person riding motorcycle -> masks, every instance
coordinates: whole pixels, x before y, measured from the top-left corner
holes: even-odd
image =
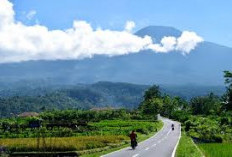
[[[174,124],[171,125],[172,129],[173,131],[174,129]]]
[[[134,130],[133,130],[130,135],[131,143],[132,150],[133,148],[134,150],[137,145],[137,135]]]

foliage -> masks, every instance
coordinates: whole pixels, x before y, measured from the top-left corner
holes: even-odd
[[[220,126],[218,123],[219,119],[215,118],[217,117],[212,117],[210,118],[208,117],[192,116],[191,115],[190,119],[185,122],[185,131],[187,131],[187,134],[198,139],[202,142],[220,142],[220,144],[223,140],[223,135],[221,134],[221,130],[222,131]],[[226,132],[225,133],[226,135]]]
[[[232,72],[228,71],[224,71],[225,83],[227,86],[227,91],[225,95],[226,99],[225,97],[225,101],[226,109],[232,111]]]
[[[161,96],[161,94],[159,86],[154,85],[151,87],[146,91],[145,92],[144,97],[144,101],[151,100],[149,99],[156,98],[160,98]]]
[[[136,109],[141,101],[143,101],[143,97],[145,90],[151,86],[145,85],[139,85],[126,83],[99,82],[92,84],[83,84],[67,85],[53,84],[51,80],[29,80],[22,81],[24,82],[19,81],[14,83],[5,85],[0,83],[0,117],[7,117],[16,116],[23,112],[42,112],[47,110],[51,110],[55,109],[59,110],[68,109],[84,109],[99,108],[108,107],[119,108]],[[221,95],[224,91],[224,88],[220,86],[211,86],[207,87],[203,86],[165,86],[161,86],[161,90],[156,93],[159,96],[163,92],[167,93],[174,97],[177,95],[188,100],[195,96],[204,95],[209,91],[213,91],[217,94]],[[154,86],[153,92],[158,91],[154,90],[158,87]],[[152,96],[152,89],[150,92]],[[149,94],[145,94],[148,96]]]
[[[90,125],[90,122],[98,122],[104,120],[128,120],[138,118],[133,115],[138,113],[134,112],[131,112],[124,109],[118,109],[116,110],[111,109],[99,111],[87,110],[62,110],[46,111],[41,113],[39,117],[35,118],[22,118],[18,117],[5,119],[0,119],[0,137],[4,138],[29,137],[38,137],[34,130],[38,128],[31,128],[28,123],[39,120],[41,121],[41,127],[43,126],[46,130],[45,136],[49,137],[50,136],[60,137],[73,136],[83,134],[86,132],[90,132],[97,129],[93,127],[95,126]]]
[[[21,113],[24,112],[29,112],[33,111],[40,112],[46,109],[47,110],[51,110],[55,108],[60,109],[71,108],[69,109],[78,108],[82,108],[80,102],[70,98],[65,95],[66,94],[60,93],[55,93],[51,94],[42,96],[21,96],[23,97],[16,96],[8,98],[0,98],[0,117],[9,117],[16,116]]]
[[[28,83],[29,87],[20,86],[16,89],[3,90],[0,86],[0,117],[9,117],[16,116],[23,112],[41,112],[56,109],[56,110],[79,109],[103,108],[109,106],[115,108],[122,108],[133,109],[137,107],[142,100],[143,92],[150,86],[142,85],[138,85],[126,83],[99,82],[94,84],[88,85],[80,85],[64,86],[52,87],[43,85],[37,87],[36,84]]]
[[[160,91],[159,87],[154,85],[145,92],[144,99],[141,103],[139,107],[139,109],[144,115],[152,117],[155,119],[156,119],[156,115],[160,113],[163,116],[168,117],[172,117],[174,113],[175,113],[178,111],[187,111],[189,110],[188,105],[186,101],[178,97],[175,97],[173,98],[167,95],[162,95]]]
[[[144,115],[150,116],[149,117],[149,118],[151,117],[153,119],[157,119],[157,114],[161,112],[160,111],[163,105],[163,100],[159,98],[153,98],[148,100],[147,100],[143,102],[143,105],[141,105],[140,109]]]
[[[198,115],[198,114],[202,115],[219,114],[221,113],[221,107],[222,109],[221,101],[219,97],[214,95],[213,93],[208,94],[210,95],[199,97],[193,98],[190,102],[191,108],[194,115]]]
[[[160,111],[163,105],[163,99],[161,97],[161,93],[159,88],[160,87],[155,85],[153,86],[146,91],[144,95],[144,99],[142,103],[140,104],[139,109],[142,113],[143,114],[149,117],[149,118],[156,119],[157,119],[157,115]]]
[[[36,131],[39,128],[30,128],[28,124],[32,121],[42,120],[41,125],[44,129],[44,136],[49,137],[66,137],[70,136],[91,135],[100,135],[104,134],[117,135],[126,135],[133,129],[144,134],[146,134],[152,131],[155,131],[158,127],[156,122],[154,123],[150,121],[138,120],[132,120],[137,118],[139,113],[135,112],[130,112],[123,109],[119,109],[117,110],[89,111],[75,110],[63,110],[47,111],[40,114],[40,117],[34,118],[20,118],[0,119],[0,131],[1,129],[0,137],[5,138],[36,137],[38,136]],[[112,129],[111,125],[115,125]],[[103,126],[98,126],[103,123]],[[121,126],[125,124],[127,126]]]

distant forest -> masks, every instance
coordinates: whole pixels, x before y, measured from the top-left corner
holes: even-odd
[[[6,117],[15,116],[23,112],[40,112],[48,110],[63,109],[87,109],[109,107],[116,108],[120,108],[133,109],[138,107],[143,100],[143,96],[145,91],[151,86],[147,85],[139,85],[126,83],[99,82],[92,84],[87,84],[65,85],[53,84],[44,80],[31,81],[21,81],[9,84],[5,84],[4,82],[0,82],[0,117]],[[178,96],[187,100],[189,100],[193,97],[199,96],[206,95],[211,92],[217,95],[222,95],[225,91],[225,87],[221,86],[198,86],[194,85],[176,86],[160,85],[162,91],[172,96]]]

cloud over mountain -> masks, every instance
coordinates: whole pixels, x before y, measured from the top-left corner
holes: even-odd
[[[80,59],[97,55],[104,55],[111,56],[122,55],[132,53],[137,53],[143,50],[150,49],[157,53],[165,53],[173,51],[179,51],[183,54],[187,54],[197,46],[197,44],[204,40],[194,32],[184,31],[180,37],[164,37],[161,41],[161,43],[153,43],[152,39],[148,36],[142,37],[137,36],[131,33],[131,30],[135,27],[135,23],[131,21],[127,22],[124,30],[120,31],[96,29],[93,29],[90,24],[85,21],[74,21],[72,28],[64,30],[50,30],[45,26],[37,24],[32,26],[28,26],[20,22],[16,21],[14,17],[15,13],[13,9],[13,4],[7,0],[0,0],[0,63],[9,62],[15,62],[31,60],[45,60],[68,59]]]

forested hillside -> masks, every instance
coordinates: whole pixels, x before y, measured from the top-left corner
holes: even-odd
[[[35,111],[36,112],[41,112],[45,110],[60,109],[82,109],[101,108],[105,107],[133,109],[138,107],[138,106],[143,99],[143,95],[146,90],[151,86],[147,85],[140,85],[125,83],[100,82],[92,84],[61,85],[57,84],[53,84],[51,80],[36,80],[31,81],[24,81],[8,84],[1,83],[0,94],[0,117],[7,117],[12,115],[16,115],[23,112]],[[195,96],[206,95],[210,92],[213,92],[217,95],[221,95],[225,91],[224,87],[218,86],[211,87],[209,86],[198,86],[194,87],[190,85],[182,86],[175,86],[161,85],[161,91],[166,93],[172,96],[179,96],[188,100]]]
[[[18,87],[13,89],[11,88],[6,88],[1,91],[0,106],[0,117],[6,117],[18,114],[24,112],[33,111],[40,112],[45,110],[60,109],[86,109],[107,107],[120,108],[125,108],[132,109],[137,107],[142,100],[143,93],[149,86],[124,83],[99,82],[94,84],[89,85],[85,85],[59,86],[42,86],[38,87],[38,84],[30,86],[26,86],[23,88]]]

